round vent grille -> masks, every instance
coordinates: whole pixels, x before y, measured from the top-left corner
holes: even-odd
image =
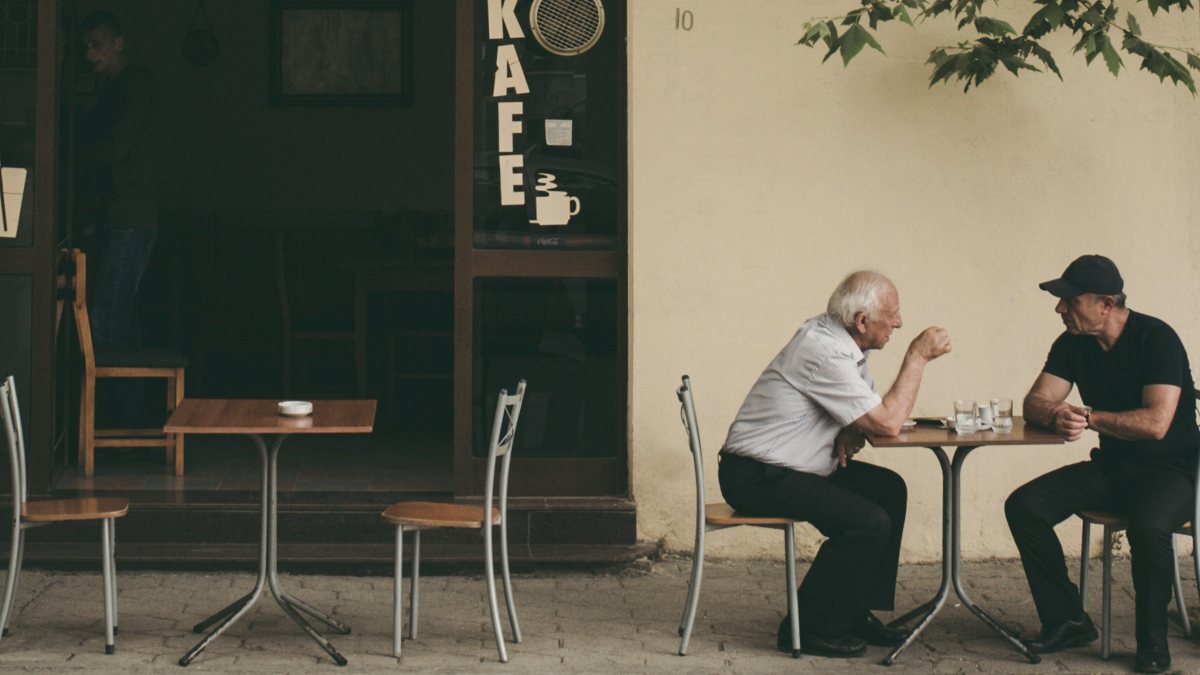
[[[603,31],[605,20],[604,10],[600,0],[535,0],[530,11],[530,24],[535,40],[551,53],[564,56],[573,56],[583,53],[595,45]]]

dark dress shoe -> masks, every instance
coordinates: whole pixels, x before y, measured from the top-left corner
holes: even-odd
[[[1068,648],[1086,645],[1098,639],[1098,633],[1089,616],[1085,613],[1080,619],[1057,622],[1050,624],[1044,625],[1038,637],[1025,641],[1026,646],[1034,653],[1053,653]]]
[[[833,658],[852,658],[862,656],[866,649],[866,642],[862,639],[852,635],[828,635],[801,628],[801,653],[822,656]],[[777,632],[777,650],[787,653],[792,653],[792,647],[790,621],[786,617]]]
[[[851,634],[864,640],[868,645],[886,647],[895,647],[901,645],[908,636],[908,631],[888,627],[869,611],[864,613],[863,618],[858,621],[851,630]]]
[[[1171,658],[1169,653],[1161,651],[1139,651],[1136,656],[1135,663],[1135,672],[1140,673],[1162,673],[1168,671],[1171,665]]]

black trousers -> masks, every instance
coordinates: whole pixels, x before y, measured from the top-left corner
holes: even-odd
[[[1004,504],[1007,520],[1020,555],[1041,623],[1047,624],[1081,617],[1081,602],[1078,588],[1069,578],[1062,548],[1053,528],[1079,510],[1113,510],[1129,513],[1130,524],[1126,534],[1130,545],[1135,596],[1136,637],[1139,650],[1167,650],[1167,607],[1171,599],[1173,574],[1172,532],[1193,517],[1194,481],[1185,471],[1160,468],[1110,467],[1094,460],[1062,467],[1019,487]]]
[[[855,620],[868,609],[893,610],[901,538],[906,514],[907,492],[903,479],[891,470],[854,460],[827,477],[780,468],[736,455],[721,453],[719,477],[723,497],[735,510],[746,515],[788,517],[809,522],[828,538],[820,548],[798,590],[801,624],[804,629],[831,635],[847,634]]]

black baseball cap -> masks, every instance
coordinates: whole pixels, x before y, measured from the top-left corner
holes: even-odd
[[[1060,278],[1041,283],[1038,287],[1057,297],[1064,299],[1070,299],[1084,294],[1117,295],[1123,291],[1123,280],[1114,262],[1106,257],[1094,254],[1080,256],[1069,265]]]

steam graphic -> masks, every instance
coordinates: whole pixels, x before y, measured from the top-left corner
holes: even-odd
[[[529,222],[543,226],[564,226],[568,224],[571,217],[577,215],[582,208],[578,197],[568,195],[565,191],[557,190],[556,176],[554,174],[538,172],[539,178],[534,190],[539,194],[536,199],[536,219]]]

